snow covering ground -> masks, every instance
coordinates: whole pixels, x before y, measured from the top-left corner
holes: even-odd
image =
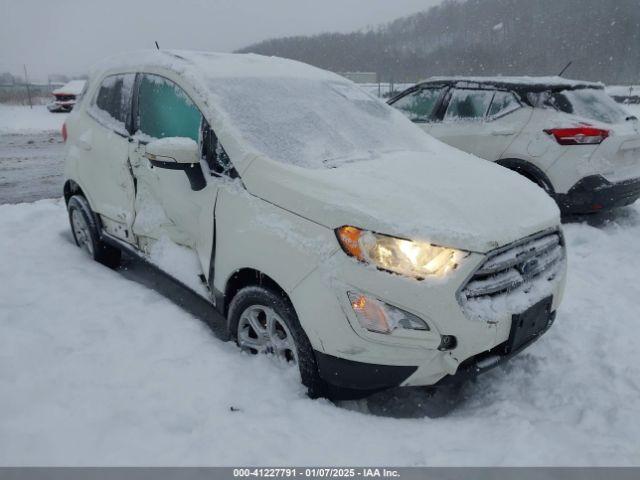
[[[545,337],[504,367],[488,373],[467,389],[468,399],[446,418],[397,419],[370,415],[366,400],[342,405],[307,398],[292,369],[284,369],[263,358],[243,354],[231,343],[223,343],[201,322],[152,289],[88,260],[72,243],[62,200],[44,200],[33,204],[0,205],[0,430],[0,465],[212,465],[265,464],[512,465],[640,465],[640,352],[638,348],[640,284],[637,280],[640,254],[640,204],[621,210],[608,221],[591,217],[599,225],[573,224],[565,226],[569,255],[569,274],[566,297],[553,328]]]
[[[21,134],[39,132],[60,131],[65,120],[68,114],[64,113],[52,113],[47,110],[46,106],[42,105],[36,105],[32,108],[20,105],[12,105],[0,104],[0,134]]]

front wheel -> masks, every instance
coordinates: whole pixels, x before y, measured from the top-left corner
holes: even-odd
[[[298,320],[296,313],[289,301],[281,294],[260,286],[250,286],[240,290],[231,301],[228,314],[230,330],[238,345],[242,350],[251,354],[265,354],[271,356],[280,362],[297,367],[303,384],[307,387],[309,396],[315,398],[324,395],[324,383],[319,377],[317,364],[312,347]]]
[[[120,250],[104,243],[101,239],[96,218],[89,205],[85,197],[81,195],[75,195],[70,198],[67,206],[68,210],[71,229],[76,245],[86,251],[89,256],[95,260],[114,269],[120,263],[121,255]]]

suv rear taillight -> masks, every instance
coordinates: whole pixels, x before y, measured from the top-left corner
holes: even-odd
[[[560,145],[589,145],[600,144],[609,136],[610,131],[593,127],[583,126],[582,127],[566,128],[556,128],[543,130],[546,134],[552,135]]]
[[[66,142],[67,138],[67,130],[66,123],[63,123],[63,125],[61,131],[62,137],[64,142]]]

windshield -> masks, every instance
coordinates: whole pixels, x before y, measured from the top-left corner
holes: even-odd
[[[556,92],[545,92],[537,94],[532,94],[532,98],[536,106],[546,108],[552,108],[567,113],[607,123],[622,123],[630,115],[605,93],[603,89],[585,88],[573,90],[569,89]]]
[[[308,168],[334,167],[347,162],[373,159],[383,152],[403,150],[424,151],[429,148],[430,139],[401,114],[353,84],[339,81],[298,78],[223,78],[210,80],[209,86],[221,108],[249,146],[275,160]]]

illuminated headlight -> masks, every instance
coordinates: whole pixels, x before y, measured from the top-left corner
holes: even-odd
[[[348,296],[352,307],[361,326],[369,331],[387,334],[398,328],[414,330],[419,330],[426,331],[430,330],[427,324],[420,318],[410,313],[381,301],[373,297],[355,292],[348,292]]]
[[[348,254],[363,262],[374,264],[379,268],[403,275],[422,279],[428,277],[442,277],[458,266],[459,262],[468,254],[463,251],[451,248],[436,246],[426,242],[413,241],[370,232],[350,226],[345,226],[336,230],[337,237],[344,251]]]

